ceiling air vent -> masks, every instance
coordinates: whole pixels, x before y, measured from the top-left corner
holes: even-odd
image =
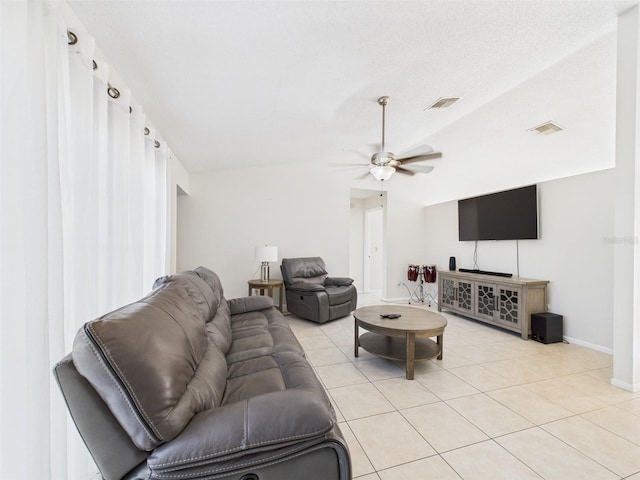
[[[462,98],[460,97],[441,97],[428,107],[424,110],[437,110],[447,108],[454,104],[456,102]]]
[[[564,129],[552,121],[549,121],[542,124],[526,130],[538,134],[549,135]]]

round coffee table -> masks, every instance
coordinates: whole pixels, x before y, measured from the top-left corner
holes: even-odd
[[[355,357],[359,357],[359,346],[375,355],[388,359],[405,361],[406,369],[406,378],[410,380],[414,379],[414,365],[415,361],[429,360],[435,358],[442,359],[444,330],[447,324],[446,319],[440,314],[419,308],[393,305],[378,305],[359,308],[353,312],[355,323],[355,338],[354,351]],[[392,319],[380,317],[387,314],[400,314],[399,318]],[[369,331],[360,336],[359,327]],[[429,337],[438,337],[435,343]]]

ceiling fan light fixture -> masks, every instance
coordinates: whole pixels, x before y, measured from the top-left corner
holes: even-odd
[[[395,155],[390,152],[377,152],[372,155],[371,160],[373,165],[380,166],[388,165],[395,160]]]
[[[381,181],[387,180],[395,173],[395,169],[393,167],[386,165],[376,165],[370,169],[370,172],[376,180]]]

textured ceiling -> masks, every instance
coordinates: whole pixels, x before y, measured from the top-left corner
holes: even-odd
[[[637,2],[589,1],[355,1],[254,2],[186,1],[73,1],[68,2],[81,20],[184,166],[191,172],[227,168],[237,168],[302,161],[351,162],[362,160],[355,151],[371,154],[380,139],[381,111],[375,100],[382,95],[388,95],[386,144],[394,153],[423,142],[431,143],[436,133],[453,124],[464,125],[464,119],[484,105],[520,85],[524,81],[615,29],[617,14]],[[462,96],[462,100],[446,111],[423,111],[441,96]],[[433,145],[445,152],[446,145]]]

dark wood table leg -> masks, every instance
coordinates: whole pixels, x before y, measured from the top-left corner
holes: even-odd
[[[354,356],[357,357],[359,356],[359,332],[358,321],[354,320],[355,323],[354,328],[355,333],[354,338]]]
[[[443,356],[443,334],[437,336],[437,345],[439,346],[440,352],[438,356],[437,357],[438,360],[442,360]]]
[[[415,349],[415,332],[407,332],[406,337],[406,377],[409,381],[414,379]]]

